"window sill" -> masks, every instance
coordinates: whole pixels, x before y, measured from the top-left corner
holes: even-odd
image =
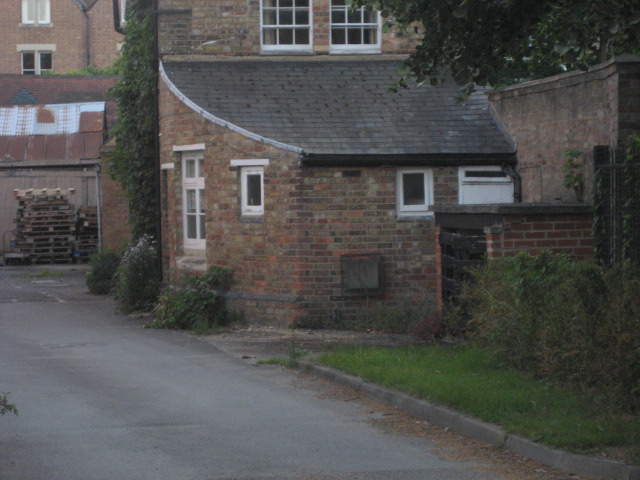
[[[205,256],[182,256],[176,258],[176,262],[178,269],[196,272],[205,272],[207,269],[207,264]]]
[[[255,223],[260,224],[264,223],[264,217],[261,215],[244,215],[240,217],[240,222],[243,223]]]
[[[431,222],[435,220],[435,216],[433,212],[429,212],[425,214],[413,214],[415,215],[408,214],[396,215],[396,222],[422,222],[427,221]]]

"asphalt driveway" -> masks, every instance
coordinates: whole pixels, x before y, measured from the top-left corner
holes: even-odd
[[[84,268],[39,266],[35,267],[0,267],[0,391],[10,392],[20,414],[0,416],[0,478],[14,480],[181,479],[346,479],[389,480],[490,479],[495,477],[470,462],[443,460],[437,448],[425,439],[396,435],[375,427],[369,421],[375,413],[364,412],[356,405],[324,396],[306,386],[295,374],[276,367],[258,367],[225,353],[206,341],[181,332],[141,329],[143,319],[131,319],[116,312],[112,299],[88,294],[84,286]],[[55,274],[35,275],[45,269]]]

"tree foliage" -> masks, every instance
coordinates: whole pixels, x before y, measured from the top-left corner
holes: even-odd
[[[129,215],[134,240],[146,234],[156,239],[159,210],[158,198],[156,194],[156,161],[155,142],[156,138],[155,93],[157,77],[155,65],[154,38],[154,20],[150,0],[133,0],[128,2],[125,35],[121,61],[122,75],[121,81],[110,91],[118,103],[118,120],[115,126],[116,146],[110,160],[110,172],[123,186],[128,196]]]
[[[583,68],[599,63],[619,53],[640,53],[640,2],[632,0],[355,0],[358,5],[367,5],[380,9],[389,26],[394,26],[402,30],[413,29],[419,34],[420,40],[415,51],[406,61],[407,75],[436,84],[447,74],[451,74],[458,83],[472,89],[476,84],[498,86]]]

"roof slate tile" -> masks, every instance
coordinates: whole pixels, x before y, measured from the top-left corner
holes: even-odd
[[[486,94],[476,93],[463,104],[458,101],[459,90],[452,82],[441,86],[415,85],[392,94],[388,87],[398,81],[400,61],[381,58],[355,61],[331,60],[252,59],[241,60],[187,61],[164,62],[164,71],[178,90],[202,109],[214,116],[265,138],[300,148],[309,154],[344,155],[378,155],[393,154],[404,155],[448,153],[454,155],[468,154],[495,155],[513,154],[514,150],[489,113]]]

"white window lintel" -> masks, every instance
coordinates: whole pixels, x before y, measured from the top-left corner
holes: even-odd
[[[260,166],[269,166],[269,159],[232,159],[229,164],[233,167],[239,167]]]
[[[173,148],[173,152],[184,152],[195,151],[204,150],[205,148],[205,144],[203,143],[196,143],[198,144],[180,145],[175,145],[171,148]]]

